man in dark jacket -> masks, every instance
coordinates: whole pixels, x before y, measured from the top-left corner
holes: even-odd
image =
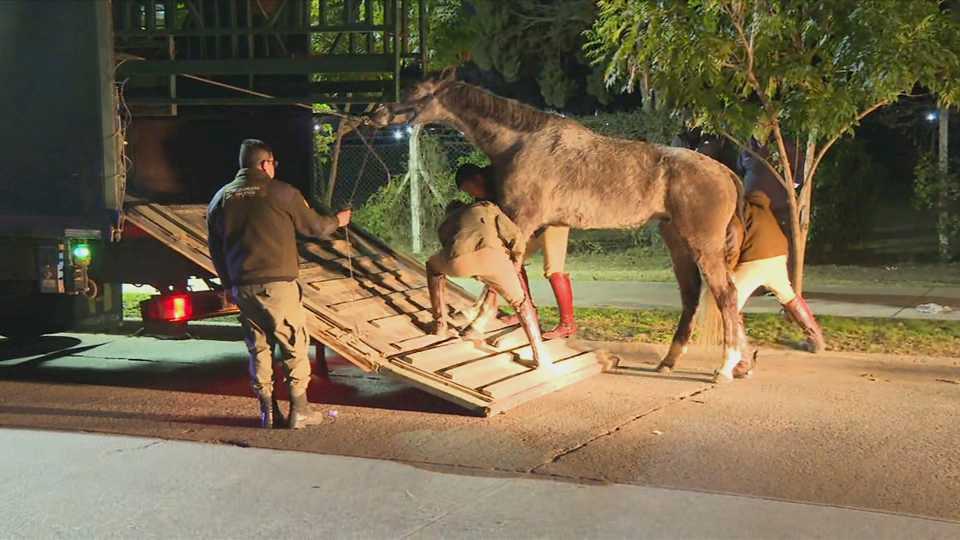
[[[790,232],[790,213],[787,193],[783,185],[765,163],[746,150],[742,150],[738,162],[738,167],[743,171],[744,185],[745,192],[761,191],[765,193],[770,201],[770,207],[784,233],[789,236]],[[789,139],[784,139],[784,143],[787,154],[787,160],[793,173],[795,190],[800,188],[804,164],[802,158],[798,155],[796,147],[793,141]],[[751,137],[750,144],[750,149],[755,153],[765,159],[770,160],[770,151],[768,145],[764,145]]]
[[[279,346],[286,370],[290,396],[289,428],[302,428],[313,420],[306,394],[311,375],[305,314],[302,305],[302,292],[297,281],[299,270],[296,235],[318,239],[328,239],[337,229],[349,223],[351,214],[348,209],[333,216],[321,215],[311,209],[299,191],[287,183],[275,179],[277,163],[270,147],[260,140],[249,139],[242,142],[239,155],[240,169],[233,180],[218,191],[208,207],[208,242],[211,256],[224,289],[231,294],[241,311],[241,320],[250,357],[250,371],[253,389],[259,399],[261,427],[270,428],[282,425],[283,419],[273,395],[273,347]]]

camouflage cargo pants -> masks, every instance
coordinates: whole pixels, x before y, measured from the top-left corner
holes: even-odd
[[[245,341],[250,357],[250,373],[254,392],[258,395],[271,395],[273,388],[273,350],[276,345],[280,350],[280,357],[284,364],[291,396],[306,392],[310,380],[311,370],[308,354],[309,339],[306,330],[305,312],[302,306],[302,292],[297,281],[235,286],[232,292],[241,313],[240,319],[245,333]]]

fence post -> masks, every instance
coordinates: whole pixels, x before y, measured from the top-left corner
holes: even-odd
[[[418,125],[413,127],[409,140],[408,172],[410,191],[411,229],[411,248],[414,254],[418,254],[422,252],[420,182],[422,174],[421,154],[419,148],[419,141],[422,127]]]
[[[345,119],[341,119],[338,124],[335,143],[331,158],[330,173],[325,188],[323,196],[323,201],[327,208],[331,208],[335,187],[337,182],[342,139],[349,130]]]

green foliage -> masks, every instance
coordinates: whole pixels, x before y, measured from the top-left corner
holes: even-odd
[[[604,66],[607,84],[630,91],[642,81],[650,85],[660,100],[689,114],[695,127],[732,137],[744,145],[752,135],[765,142],[771,132],[776,140],[791,138],[799,142],[808,166],[799,196],[789,193],[799,210],[800,219],[790,224],[795,232],[793,246],[802,255],[794,258],[793,279],[802,291],[803,250],[807,237],[815,174],[820,162],[836,141],[853,130],[862,118],[920,85],[935,93],[944,105],[960,101],[960,27],[940,0],[839,0],[823,1],[789,0],[693,0],[669,3],[658,0],[598,0],[598,17],[587,34],[586,53],[597,65]],[[774,167],[782,182],[791,175],[775,159]]]
[[[601,78],[601,70],[592,70],[582,53],[583,31],[589,28],[595,13],[594,1],[588,0],[513,0],[509,2],[498,0],[473,0],[474,14],[462,22],[469,33],[473,59],[480,68],[499,72],[507,82],[515,82],[521,78],[530,78],[536,80],[545,103],[560,110],[574,97],[586,89],[602,102],[609,102],[609,95],[603,87],[589,80]]]
[[[471,18],[464,6],[464,0],[430,0],[429,7],[430,11],[428,37],[430,41],[430,63],[432,69],[441,69],[447,66],[460,64],[465,60],[477,38],[478,30],[475,24],[471,24]]]
[[[857,246],[864,241],[873,224],[875,210],[880,198],[879,186],[883,185],[888,172],[873,159],[864,143],[858,140],[845,140],[825,159],[818,175],[818,188],[815,194],[811,224],[811,240],[815,247],[827,250],[842,250]]]
[[[479,151],[460,157],[451,163],[440,140],[423,132],[420,137],[420,151],[424,176],[419,185],[421,236],[424,248],[428,252],[437,249],[439,245],[436,232],[443,219],[446,206],[453,200],[469,201],[469,197],[457,189],[454,180],[456,168],[465,163],[473,163],[481,166],[489,163],[487,157]],[[357,209],[354,215],[355,222],[373,234],[380,237],[390,245],[403,246],[409,249],[411,245],[411,191],[408,177],[404,175],[395,177],[371,196],[361,208]]]
[[[664,109],[644,110],[637,109],[629,112],[604,113],[588,116],[577,117],[576,120],[597,133],[608,136],[636,140],[642,140],[662,144],[669,144],[674,136],[681,132],[683,126],[683,122],[679,115],[672,111]]]
[[[939,167],[937,157],[933,152],[927,152],[921,156],[915,169],[914,186],[914,204],[917,208],[937,211],[941,210],[941,200],[944,205],[942,209],[946,211],[944,217],[938,220],[938,232],[950,239],[950,245],[954,246],[960,243],[960,172],[960,160],[955,160],[951,163],[947,173],[943,173]]]
[[[701,0],[685,2],[665,2],[642,0],[599,0],[599,15],[588,35],[587,52],[598,63],[606,66],[607,82],[631,89],[645,72],[661,95],[693,113],[696,123],[715,132],[728,132],[745,141],[758,125],[776,118],[791,133],[815,133],[822,141],[852,129],[862,112],[877,104],[891,102],[919,82],[939,94],[943,101],[956,101],[960,95],[955,76],[960,72],[960,50],[955,23],[942,13],[937,0],[834,0],[827,2],[755,0]]]

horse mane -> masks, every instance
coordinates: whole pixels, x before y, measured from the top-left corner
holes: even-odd
[[[499,124],[518,131],[529,132],[536,131],[543,128],[548,122],[562,117],[558,115],[545,112],[515,100],[498,96],[482,88],[462,82],[452,82],[442,93],[438,91],[438,96],[444,105],[460,107],[480,117],[492,119]]]

